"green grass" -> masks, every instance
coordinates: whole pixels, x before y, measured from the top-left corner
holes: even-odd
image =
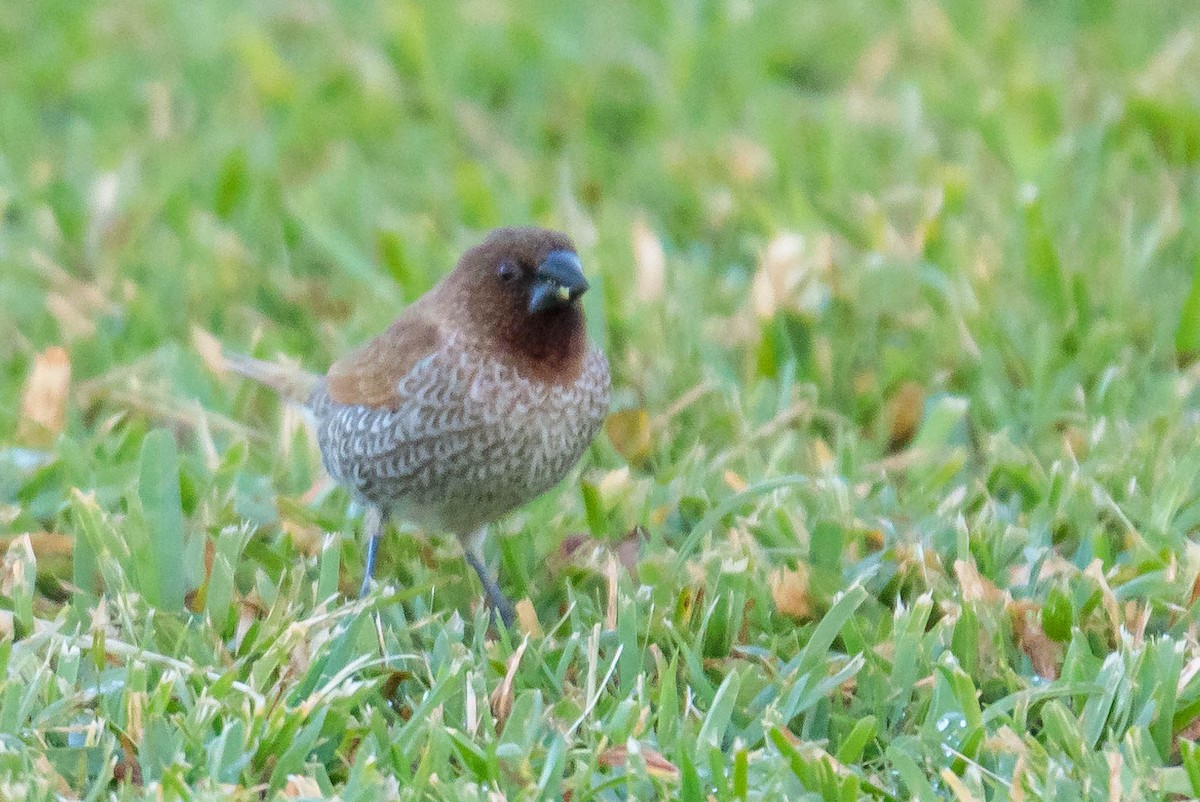
[[[1055,799],[1170,799],[1200,795],[1200,547],[1200,14],[1193,2],[1142,2],[550,3],[85,2],[0,3],[0,527],[9,530],[0,586],[0,799],[262,799],[281,795],[376,799]],[[388,533],[379,567],[393,592],[353,602],[362,558],[346,493],[326,486],[304,421],[262,390],[209,370],[202,356],[217,342],[318,369],[381,329],[490,227],[535,221],[574,235],[593,281],[589,323],[613,363],[616,417],[566,484],[498,525],[486,551],[511,596],[528,598],[538,626],[489,639],[477,584],[451,539],[401,526]],[[53,346],[66,349],[70,391],[25,392]]]

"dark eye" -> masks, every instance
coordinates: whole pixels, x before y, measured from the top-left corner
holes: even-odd
[[[497,269],[497,274],[501,281],[509,283],[515,280],[518,275],[518,269],[516,265],[510,261],[507,260],[500,263]]]

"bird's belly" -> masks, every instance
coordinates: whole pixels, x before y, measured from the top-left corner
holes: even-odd
[[[486,366],[472,380],[424,394],[415,391],[397,411],[333,405],[322,415],[318,411],[319,439],[326,468],[334,478],[346,485],[362,500],[395,510],[402,517],[424,527],[464,535],[540,495],[561,480],[582,455],[606,414],[608,403],[607,367],[600,355],[574,384],[559,386],[522,378],[498,362]]]

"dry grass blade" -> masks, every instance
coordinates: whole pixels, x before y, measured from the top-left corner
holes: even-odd
[[[71,377],[71,363],[67,351],[58,345],[45,350],[37,355],[27,376],[21,397],[21,413],[18,425],[18,440],[28,445],[46,445],[62,432],[65,425],[67,403]]]
[[[769,577],[770,591],[776,610],[792,618],[805,619],[812,616],[812,602],[809,592],[809,574],[807,566],[800,564],[796,569],[784,568],[773,570]]]
[[[1099,587],[1101,594],[1101,601],[1111,628],[1111,636],[1115,642],[1120,642],[1123,625],[1119,604],[1106,576],[1101,560],[1095,558],[1084,571],[1084,575],[1094,580]]]
[[[76,540],[72,537],[58,533],[57,532],[36,532],[23,533],[19,537],[28,538],[35,558],[39,559],[58,556],[69,556],[73,551]],[[0,549],[7,548],[17,538],[0,538]]]
[[[633,465],[641,465],[652,455],[653,443],[650,420],[645,408],[621,410],[612,413],[607,417],[604,426],[610,441],[619,454]]]
[[[1058,678],[1062,657],[1062,646],[1048,637],[1043,630],[1038,617],[1040,610],[1038,606],[1029,602],[1014,602],[1008,605],[1008,609],[1018,646],[1029,658],[1034,672],[1040,677],[1046,680],[1054,680]]]
[[[812,314],[818,309],[827,293],[822,279],[829,271],[833,256],[833,243],[830,237],[824,235],[811,244],[804,236],[794,232],[785,232],[776,236],[767,244],[751,286],[750,300],[752,313],[760,320],[769,320],[781,309],[792,309]]]
[[[523,598],[516,602],[517,625],[524,636],[541,639],[544,634],[535,609],[532,602],[529,598]]]
[[[191,335],[192,344],[207,369],[219,377],[225,378],[228,372],[227,363],[220,340],[210,332],[199,326],[192,326]]]
[[[514,683],[522,657],[529,643],[529,637],[526,636],[512,655],[508,659],[504,678],[491,694],[489,701],[493,717],[496,723],[496,731],[502,731],[512,709],[514,698]]]
[[[619,562],[616,555],[609,553],[606,569],[607,589],[607,600],[605,620],[605,628],[611,631],[616,629],[619,603]]]
[[[647,772],[652,776],[664,779],[676,779],[679,775],[679,769],[669,761],[658,751],[643,744],[636,744],[636,753],[641,755],[646,765]],[[631,752],[627,746],[614,746],[606,749],[599,754],[597,759],[600,765],[612,768],[627,766]]]
[[[982,576],[974,562],[959,559],[954,561],[954,571],[959,583],[963,598],[966,602],[982,602],[990,604],[1001,602],[1005,600],[1007,594],[1002,591],[990,580]]]
[[[884,413],[888,435],[887,447],[889,452],[894,452],[904,447],[911,441],[917,430],[923,414],[925,394],[920,384],[909,380],[903,384],[887,402]]]
[[[665,255],[661,242],[644,219],[638,218],[632,225],[631,237],[636,273],[635,291],[637,299],[643,303],[652,303],[661,299],[665,289],[666,274]]]
[[[283,797],[294,799],[318,799],[324,796],[320,786],[314,778],[293,774],[288,776],[287,781],[282,792]]]

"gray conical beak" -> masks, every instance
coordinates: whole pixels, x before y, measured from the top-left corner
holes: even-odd
[[[581,263],[576,253],[564,250],[557,250],[550,253],[538,267],[530,293],[529,312],[533,314],[559,306],[567,305],[579,298],[588,288],[588,283],[583,275]]]

